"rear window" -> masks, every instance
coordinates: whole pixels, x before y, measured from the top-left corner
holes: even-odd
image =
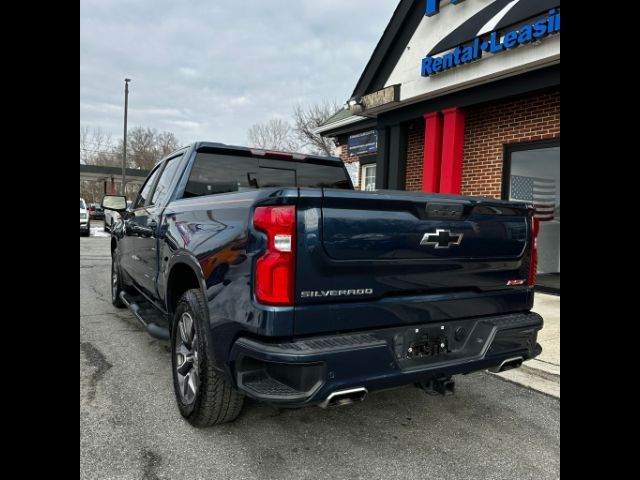
[[[184,198],[199,196],[243,191],[260,188],[279,187],[306,187],[348,189],[352,188],[344,168],[341,163],[323,163],[310,160],[302,162],[222,155],[206,153],[199,153],[196,158],[184,194]]]

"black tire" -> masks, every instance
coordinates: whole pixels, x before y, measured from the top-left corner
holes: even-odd
[[[230,422],[236,419],[241,412],[244,396],[239,392],[219,373],[214,369],[210,359],[212,355],[206,332],[206,304],[199,289],[190,289],[183,294],[178,304],[173,321],[171,337],[172,366],[174,389],[179,410],[182,416],[192,425],[200,428]],[[190,380],[195,386],[195,392],[190,386]],[[181,326],[191,323],[191,328]],[[186,360],[191,357],[191,362]],[[187,347],[191,342],[191,348]]]
[[[115,250],[112,254],[112,262],[110,283],[112,296],[112,304],[117,308],[126,308],[126,306],[120,297],[120,293],[123,289],[119,270],[119,266],[117,264],[116,260],[117,256]]]

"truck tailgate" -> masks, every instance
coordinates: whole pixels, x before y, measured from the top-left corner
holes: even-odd
[[[513,260],[522,256],[526,245],[527,223],[526,211],[512,208],[488,208],[486,204],[464,199],[443,199],[428,197],[424,194],[406,195],[401,193],[376,195],[355,193],[350,198],[343,193],[339,195],[325,192],[322,210],[322,243],[330,258],[338,260],[429,260],[436,261],[462,259],[483,262],[489,259]]]
[[[323,328],[330,330],[353,330],[370,326],[393,326],[397,324],[523,311],[529,308],[530,297],[526,283],[529,267],[531,228],[531,211],[526,204],[470,197],[390,191],[372,193],[324,189],[321,194],[301,190],[298,209],[298,250],[296,284],[296,333],[301,334]],[[326,318],[323,325],[318,322],[321,317]],[[367,313],[364,318],[356,312]]]

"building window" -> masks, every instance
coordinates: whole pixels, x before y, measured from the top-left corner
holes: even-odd
[[[503,197],[510,200],[518,200],[532,203],[535,208],[535,217],[540,221],[540,227],[538,239],[538,268],[537,285],[546,288],[559,291],[560,261],[560,145],[558,141],[505,146],[505,171],[503,189]]]
[[[362,166],[362,182],[361,189],[365,191],[375,191],[376,179],[376,164],[370,164]]]
[[[344,164],[347,171],[355,188],[358,189],[360,185],[360,161],[351,161],[349,162],[345,162]]]

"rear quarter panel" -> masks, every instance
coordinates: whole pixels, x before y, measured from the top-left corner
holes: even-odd
[[[172,201],[164,211],[159,236],[159,259],[158,290],[161,301],[167,305],[167,283],[172,269],[180,262],[190,266],[199,277],[202,290],[208,304],[210,332],[218,365],[222,365],[233,342],[239,335],[287,337],[293,334],[293,307],[266,307],[255,303],[253,295],[252,266],[258,252],[264,249],[263,236],[254,230],[250,221],[255,207],[260,204],[295,203],[298,195],[297,189],[265,189]]]

